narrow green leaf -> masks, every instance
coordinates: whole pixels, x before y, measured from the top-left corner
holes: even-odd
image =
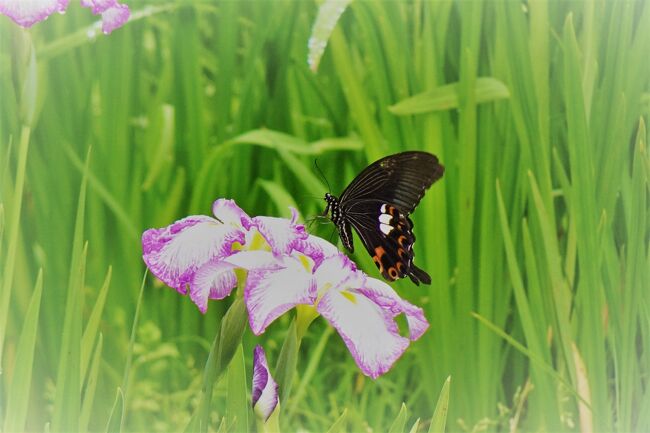
[[[84,27],[73,33],[68,33],[61,37],[39,47],[37,54],[43,61],[47,61],[51,59],[59,56],[77,47],[93,43],[96,38],[108,37],[102,33],[102,20],[97,20],[91,25]],[[133,12],[129,18],[128,23],[132,24],[137,21],[150,17],[156,14],[171,11],[179,6],[173,3],[159,6],[148,5],[140,10]]]
[[[84,391],[79,424],[82,432],[88,431],[88,427],[92,413],[93,405],[95,398],[95,393],[99,375],[103,345],[103,336],[100,332],[98,339],[94,354],[93,354],[88,374]]]
[[[420,422],[420,418],[417,418],[410,430],[409,429],[409,433],[417,433],[419,426]]]
[[[314,22],[308,44],[308,53],[307,62],[312,71],[316,71],[333,30],[341,16],[352,0],[327,0],[320,5],[316,19]]]
[[[130,384],[129,380],[131,372],[131,368],[133,359],[133,353],[140,315],[140,311],[144,294],[144,291],[148,270],[145,270],[141,281],[141,285],[134,315],[126,357],[122,381],[122,385],[119,391],[123,400],[122,404],[126,401],[130,389],[129,384]],[[119,428],[120,430],[124,427],[121,423],[123,420],[123,414],[120,412],[120,423]]]
[[[228,367],[227,378],[226,420],[227,419],[234,423],[233,427],[235,431],[249,432],[248,416],[251,404],[247,397],[247,386],[245,360],[243,347],[240,343],[236,352]]]
[[[279,150],[279,154],[288,169],[292,171],[296,179],[303,184],[307,192],[315,194],[322,194],[326,189],[322,181],[315,175],[316,171],[315,164],[312,165],[313,169],[300,161],[296,156],[289,152]]]
[[[269,196],[275,205],[280,214],[285,214],[289,212],[287,208],[291,207],[297,210],[298,206],[292,196],[288,193],[286,189],[277,183],[261,179],[258,179],[256,183],[260,185]]]
[[[84,165],[69,145],[63,143],[62,148],[67,155],[74,166],[86,176],[89,184],[93,190],[104,202],[108,208],[112,211],[115,216],[123,225],[123,227],[133,239],[139,239],[140,234],[129,215],[110,191],[93,173],[85,171]]]
[[[507,334],[501,329],[480,315],[473,312],[470,314],[502,338],[517,350],[529,358],[543,370],[554,378],[559,383],[563,384],[570,393],[589,407],[589,403],[582,398],[573,386],[554,370],[552,366],[548,364],[536,354],[530,351],[523,345]]]
[[[390,112],[396,115],[409,115],[456,109],[460,106],[459,93],[460,82],[440,86],[436,88],[413,96],[403,100],[387,108]],[[489,102],[510,97],[509,91],[506,85],[498,79],[490,77],[478,77],[475,82],[474,95],[477,104]]]
[[[174,112],[174,107],[168,104],[163,104],[160,109],[161,123],[162,129],[158,138],[158,142],[156,147],[152,152],[153,156],[149,166],[149,171],[142,185],[142,189],[145,191],[149,190],[163,170],[167,167],[173,158],[173,149],[175,133]]]
[[[300,342],[298,338],[297,331],[296,319],[294,318],[288,330],[276,364],[274,376],[279,387],[280,401],[284,405],[290,393],[292,381],[297,367],[298,350],[300,346]]]
[[[405,431],[406,426],[407,414],[407,410],[406,406],[403,402],[399,412],[388,431],[388,433],[401,433]]]
[[[18,159],[15,178],[15,182],[13,194],[13,200],[7,224],[8,230],[8,241],[1,284],[0,299],[0,369],[3,365],[4,342],[10,302],[15,269],[16,254],[20,229],[20,218],[22,206],[25,172],[31,131],[29,127],[24,126],[21,130]]]
[[[212,398],[212,392],[215,382],[225,370],[240,344],[247,321],[246,307],[242,297],[238,297],[223,317],[220,330],[215,336],[205,367],[200,401],[195,414],[186,428],[186,431],[196,431],[207,432],[210,421],[210,406]]]
[[[109,268],[105,278],[94,306],[87,322],[81,341],[81,377],[84,378],[87,370],[94,344],[97,338],[97,334],[109,287],[112,273],[112,267]]]
[[[118,387],[115,401],[111,410],[106,426],[105,433],[119,433],[122,431],[122,427],[124,412],[124,396],[121,388]]]
[[[43,283],[43,273],[41,268],[38,274],[34,289],[23,323],[22,331],[18,342],[15,357],[15,368],[7,392],[7,398],[4,425],[3,432],[24,431],[29,403],[36,339],[38,328],[40,308]]]
[[[35,53],[35,49],[30,41],[29,46],[29,60],[26,69],[26,75],[24,79],[22,93],[20,100],[21,118],[23,124],[31,127],[34,126],[35,115],[37,110],[38,84],[38,67]]]
[[[79,414],[81,406],[81,399],[80,395],[81,383],[80,367],[81,357],[81,339],[83,292],[85,282],[87,243],[83,243],[86,197],[91,149],[89,148],[87,154],[79,195],[75,222],[67,292],[66,306],[63,321],[63,331],[57,375],[56,390],[52,420],[52,430],[56,432],[63,431],[79,431]]]
[[[451,375],[445,381],[441,390],[439,396],[434,412],[428,432],[429,433],[444,433],[445,429],[449,403],[450,387]]]
[[[338,433],[344,431],[346,432],[345,427],[347,420],[348,414],[348,410],[344,409],[342,413],[336,421],[332,425],[327,431],[327,433]]]
[[[252,144],[273,149],[289,151],[296,154],[307,155],[318,155],[327,151],[348,150],[359,150],[363,148],[363,143],[357,139],[349,137],[321,139],[312,143],[309,143],[297,137],[284,133],[267,129],[258,129],[246,132],[232,139],[227,143],[231,145]]]

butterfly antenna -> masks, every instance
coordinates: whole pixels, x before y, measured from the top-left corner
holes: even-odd
[[[331,188],[329,183],[327,179],[324,174],[320,168],[317,163],[317,158],[314,159],[314,164],[318,172],[322,178],[325,182],[328,188],[328,192],[331,193]]]

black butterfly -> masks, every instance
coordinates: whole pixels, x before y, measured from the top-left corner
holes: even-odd
[[[325,198],[327,205],[324,215],[331,211],[330,218],[337,228],[343,244],[352,253],[354,249],[350,226],[354,227],[383,277],[390,281],[407,276],[416,284],[431,284],[431,277],[424,271],[413,264],[414,255],[412,247],[415,241],[412,231],[413,224],[409,217],[428,188],[444,174],[444,167],[435,155],[418,151],[408,151],[384,157],[365,168],[348,186],[338,199],[327,192]]]

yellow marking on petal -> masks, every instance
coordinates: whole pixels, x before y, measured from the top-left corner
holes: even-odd
[[[243,249],[243,245],[240,243],[236,241],[232,243],[231,251],[240,251]]]
[[[250,243],[249,250],[260,250],[271,251],[270,247],[263,236],[258,232],[256,231],[253,235]]]
[[[312,263],[308,257],[304,255],[300,254],[298,256],[300,261],[304,268],[307,272],[311,272],[312,267]]]
[[[347,299],[354,304],[358,303],[357,302],[356,296],[350,292],[342,291],[341,294],[343,296]]]

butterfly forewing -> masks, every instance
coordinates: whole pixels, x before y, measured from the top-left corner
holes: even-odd
[[[326,198],[332,210],[332,219],[337,226],[344,245],[353,252],[350,226],[354,227],[383,277],[391,281],[408,276],[418,285],[420,281],[428,284],[431,280],[427,273],[413,265],[414,256],[412,247],[415,239],[412,229],[413,225],[408,216],[415,208],[429,186],[443,175],[445,169],[438,161],[436,156],[424,152],[410,151],[389,156],[376,161],[361,172],[344,191],[338,200],[327,193]]]
[[[392,204],[407,215],[411,213],[417,205],[428,187],[443,175],[444,168],[438,161],[436,156],[425,152],[409,151],[385,157],[371,164],[358,175],[342,193],[340,199],[341,210],[346,214],[351,206],[362,200],[375,200],[379,202]]]

